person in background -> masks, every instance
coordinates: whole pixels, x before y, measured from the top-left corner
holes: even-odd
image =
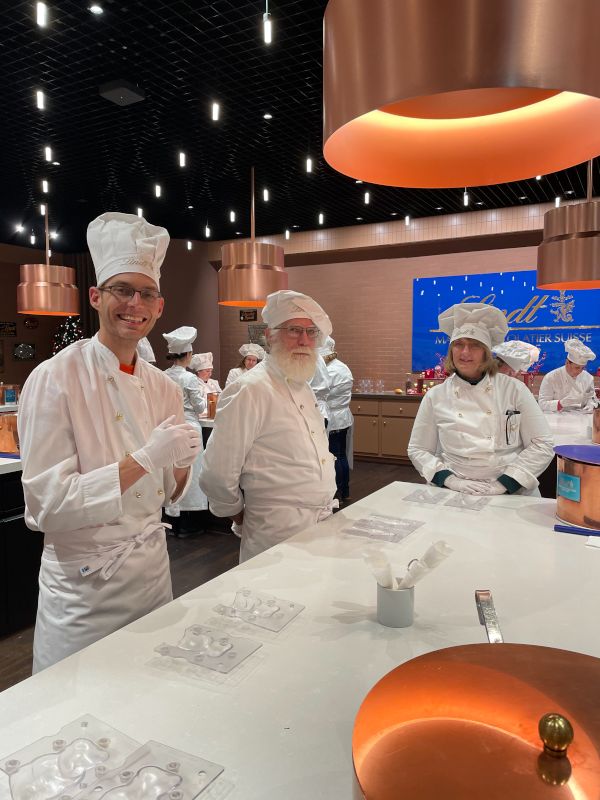
[[[45,532],[39,579],[40,588],[34,643],[34,672],[53,664],[173,599],[170,572],[161,508],[165,500],[175,502],[186,489],[201,440],[195,428],[185,423],[180,389],[160,371],[136,355],[136,346],[163,313],[164,301],[160,293],[160,270],[170,238],[166,230],[134,215],[111,212],[102,215],[89,224],[87,238],[98,284],[89,290],[90,305],[99,312],[99,332],[90,340],[77,341],[35,368],[26,382],[21,397],[18,422],[23,466],[22,481],[26,503],[25,522],[30,529]]]
[[[515,340],[506,341],[492,348],[492,352],[498,364],[498,372],[513,377],[518,378],[522,372],[527,372],[534,363],[539,359],[540,353],[539,348],[526,342]]]
[[[156,358],[152,347],[147,337],[143,337],[138,343],[136,348],[136,352],[139,357],[152,364],[156,364]]]
[[[212,352],[193,354],[190,365],[189,370],[196,375],[206,393],[215,393],[220,394],[222,390],[217,380],[212,378],[213,368],[213,356]]]
[[[549,372],[544,377],[540,386],[538,400],[540,407],[544,413],[567,412],[592,413],[595,406],[595,391],[593,378],[585,369],[588,362],[596,358],[595,353],[578,339],[572,338],[564,343],[564,347],[567,354],[565,365]]]
[[[502,342],[508,330],[505,316],[498,308],[482,303],[464,303],[454,305],[438,316],[440,329],[451,337],[445,368],[449,375],[445,382],[430,389],[420,403],[408,447],[408,455],[416,469],[428,482],[457,491],[473,494],[492,495],[508,493],[539,494],[537,479],[553,458],[553,439],[547,423],[534,397],[524,383],[497,372],[497,365],[492,356],[491,349]]]
[[[329,413],[328,398],[330,391],[331,380],[323,357],[319,351],[316,358],[315,371],[309,383],[315,395],[317,401],[317,405],[325,423],[325,427],[328,433],[329,417]]]
[[[263,348],[259,345],[252,343],[248,343],[243,345],[239,348],[239,352],[242,358],[237,367],[231,369],[228,374],[226,381],[225,388],[231,383],[235,381],[240,377],[253,368],[260,362],[264,360],[266,354]]]
[[[216,516],[233,518],[235,532],[241,536],[240,561],[244,561],[285,540],[331,515],[336,491],[334,461],[329,449],[323,420],[308,382],[314,372],[318,347],[331,332],[331,323],[326,313],[311,297],[288,290],[270,294],[261,315],[268,327],[266,334],[270,352],[264,361],[226,388],[220,397],[213,432],[207,446],[200,484],[208,497],[211,510]]]
[[[206,396],[197,378],[188,370],[193,356],[192,345],[198,335],[195,327],[183,326],[162,335],[168,346],[167,360],[174,362],[164,373],[180,387],[183,395],[183,410],[185,419],[198,433],[202,439],[202,430],[198,417],[206,412],[207,405]],[[187,535],[200,527],[205,529],[206,515],[202,515],[202,520],[194,525],[190,524],[190,512],[203,512],[208,510],[208,502],[198,483],[202,463],[203,449],[201,445],[193,465],[192,481],[184,496],[176,503],[166,505],[165,512],[169,517],[178,518],[184,513],[186,525],[177,525],[176,535]]]
[[[350,500],[349,482],[353,456],[352,449],[352,432],[353,418],[350,407],[353,383],[353,376],[348,366],[339,359],[335,349],[335,342],[331,337],[327,337],[325,344],[321,351],[330,379],[330,388],[327,400],[329,411],[329,450],[336,457],[335,466],[337,493],[340,503],[346,503]]]

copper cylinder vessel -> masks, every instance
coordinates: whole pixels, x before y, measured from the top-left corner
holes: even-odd
[[[207,418],[212,419],[215,417],[216,412],[216,408],[218,397],[218,393],[207,393]]]
[[[560,482],[560,473],[576,478],[579,488],[579,500],[571,499],[561,495],[557,489],[557,508],[556,512],[559,519],[576,526],[585,528],[600,529],[600,463],[588,463],[563,456],[557,454],[557,473]]]
[[[510,644],[476,644],[438,650],[406,662],[381,679],[364,699],[356,717],[352,740],[355,800],[396,800],[407,797],[422,800],[507,800],[596,800],[600,795],[600,695],[593,687],[600,685],[600,659],[578,653],[533,645]],[[548,754],[555,738],[550,728],[560,720],[575,733],[564,738],[556,752]]]
[[[76,280],[75,268],[45,264],[21,264],[20,269],[20,282],[17,288],[17,313],[32,315],[45,315],[66,316],[79,315],[79,293],[75,284]]]
[[[218,273],[218,290],[219,304],[238,307],[264,307],[268,293],[288,288],[288,279],[284,267],[284,252],[283,247],[252,240],[228,243],[222,246],[222,265]]]
[[[600,444],[600,407],[594,409],[593,413],[592,422],[592,441],[597,444]]]

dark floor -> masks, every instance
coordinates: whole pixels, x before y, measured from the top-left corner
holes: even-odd
[[[168,548],[170,557],[174,597],[179,596],[223,573],[237,564],[239,556],[239,540],[233,534],[210,532],[182,538],[168,537]],[[352,503],[395,481],[423,482],[414,469],[410,466],[364,462],[356,462],[351,477],[350,490]],[[0,692],[31,675],[33,628],[0,639]]]

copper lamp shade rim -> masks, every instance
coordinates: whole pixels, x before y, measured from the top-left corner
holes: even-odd
[[[485,185],[523,179],[560,170],[598,154],[598,140],[594,133],[600,123],[600,49],[596,45],[594,31],[600,27],[600,4],[594,0],[579,0],[575,5],[561,0],[525,0],[498,2],[487,0],[368,0],[329,0],[324,19],[324,156],[333,168],[354,178],[385,185],[433,188]]]
[[[538,288],[559,290],[600,288],[600,201],[591,200],[586,202],[562,206],[549,210],[544,217],[544,230],[543,239],[538,248],[537,283]]]
[[[288,279],[284,266],[284,251],[281,246],[252,240],[226,243],[221,250],[221,267],[218,274],[218,305],[245,308],[257,308],[264,307],[268,294],[283,289],[287,289]]]
[[[17,313],[38,316],[79,316],[79,293],[75,284],[76,272],[74,268],[64,266],[45,264],[21,264],[20,269],[21,281],[17,288]]]

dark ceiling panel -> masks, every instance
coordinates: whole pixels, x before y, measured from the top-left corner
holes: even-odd
[[[322,158],[322,17],[326,3],[322,0],[270,0],[275,42],[267,47],[261,39],[262,1],[251,0],[99,0],[105,12],[95,17],[89,10],[90,3],[73,0],[49,1],[49,24],[44,30],[35,25],[33,0],[3,4],[0,45],[2,87],[0,241],[27,244],[30,232],[43,233],[38,211],[43,177],[50,181],[51,228],[60,231],[53,248],[66,252],[84,250],[87,222],[107,209],[134,212],[140,205],[149,221],[166,226],[174,238],[202,238],[208,222],[213,239],[249,234],[249,172],[255,164],[257,177],[257,234],[281,233],[286,228],[315,229],[319,212],[325,213],[325,228],[386,220],[409,214],[414,217],[463,211],[462,190],[414,190],[362,185],[329,169]],[[471,210],[550,201],[558,194],[567,199],[585,196],[585,164],[545,178],[471,189]],[[143,88],[144,101],[120,108],[99,96],[98,85],[122,78]],[[221,120],[212,122],[209,109],[214,99],[221,103]],[[35,105],[35,90],[46,92],[46,110],[40,111]],[[47,144],[59,165],[46,164],[43,154]],[[313,157],[314,173],[306,174],[304,165],[307,154]],[[178,167],[178,150],[186,152],[187,167]],[[262,202],[262,187],[270,188],[270,202]],[[154,183],[162,185],[162,198],[154,198]],[[229,209],[236,210],[237,222],[229,223]],[[367,188],[372,198],[368,206],[363,199]],[[24,224],[25,232],[15,233],[16,224]],[[262,119],[265,112],[274,114],[271,120]]]

